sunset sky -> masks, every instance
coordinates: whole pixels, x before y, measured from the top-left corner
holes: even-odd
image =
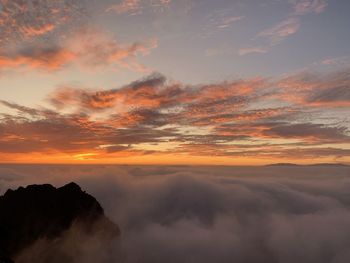
[[[274,163],[350,163],[350,1],[345,0],[56,0],[0,0],[0,163],[68,163],[91,164],[95,163],[130,164],[258,165]]]

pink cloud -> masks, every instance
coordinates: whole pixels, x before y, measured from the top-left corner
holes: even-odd
[[[250,48],[241,48],[238,52],[239,55],[242,56],[255,53],[264,54],[268,52],[269,51],[265,48],[261,47],[252,47]]]
[[[153,49],[157,47],[157,40],[151,40],[143,43],[139,42],[128,44],[120,43],[104,33],[96,30],[87,29],[76,32],[62,42],[55,45],[48,44],[36,45],[20,48],[7,52],[0,53],[0,69],[15,69],[19,67],[26,67],[47,70],[59,70],[68,65],[76,65],[82,67],[94,68],[99,67],[107,67],[126,68],[133,71],[147,71],[146,67],[138,62],[138,56],[147,56]]]
[[[263,31],[258,34],[259,37],[264,37],[269,39],[271,43],[269,44],[273,45],[277,44],[284,40],[290,36],[296,34],[300,30],[301,26],[301,22],[302,16],[312,13],[318,14],[323,12],[326,8],[328,4],[326,0],[289,0],[289,2],[293,7],[293,12],[290,12],[287,18],[274,26]]]
[[[133,14],[140,12],[141,6],[141,0],[124,0],[120,3],[115,5],[110,6],[106,11],[109,12],[113,11],[119,14],[126,13],[135,13]]]
[[[129,14],[134,15],[142,13],[143,10],[149,8],[157,8],[157,9],[169,6],[171,4],[172,0],[156,0],[152,1],[148,0],[124,0],[120,2],[120,3],[112,5],[106,9],[106,12],[114,12],[118,14]]]
[[[322,13],[328,5],[327,0],[290,0],[290,1],[294,6],[295,14],[298,15],[304,15],[310,13]]]
[[[283,40],[291,35],[295,34],[299,30],[301,25],[300,20],[298,17],[291,17],[270,28],[266,30],[261,32],[258,36],[263,37],[267,37],[271,40],[272,44],[276,44]]]

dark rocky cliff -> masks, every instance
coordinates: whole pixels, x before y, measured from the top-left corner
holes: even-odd
[[[51,185],[32,185],[25,188],[21,187],[16,190],[9,190],[2,196],[0,196],[0,263],[6,263],[11,262],[19,252],[33,244],[36,240],[41,239],[54,240],[70,229],[73,224],[77,224],[82,230],[88,234],[96,231],[106,239],[111,239],[119,235],[119,228],[106,217],[102,208],[95,198],[81,190],[81,189],[76,183],[70,183],[60,188],[56,188]]]

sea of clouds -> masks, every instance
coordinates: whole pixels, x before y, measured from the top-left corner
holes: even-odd
[[[120,226],[122,234],[119,240],[106,247],[98,243],[94,237],[84,237],[85,242],[72,242],[77,234],[73,229],[60,244],[61,248],[74,257],[74,262],[79,262],[174,263],[200,262],[275,263],[346,263],[350,262],[350,167],[342,166],[306,166],[233,167],[148,166],[73,166],[1,165],[0,170],[0,195],[10,188],[16,188],[21,185],[50,183],[58,187],[74,180],[86,191],[94,196],[104,208],[106,215]],[[38,262],[48,262],[40,253],[47,250],[53,243],[41,241],[19,257],[19,262],[28,262],[29,257],[36,255]],[[59,258],[50,262],[61,262]]]

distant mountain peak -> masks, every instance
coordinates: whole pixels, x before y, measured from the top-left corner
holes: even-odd
[[[277,163],[273,164],[269,164],[265,166],[270,167],[275,167],[273,166],[283,167],[294,166],[292,167],[301,166],[330,166],[334,167],[337,166],[348,167],[348,165],[340,163],[322,163],[308,164],[304,165],[292,163]]]
[[[265,165],[269,167],[280,166],[300,166],[298,164],[290,163],[274,163],[276,164],[271,164]]]
[[[82,191],[80,186],[74,182],[71,182],[65,185],[58,189],[69,189],[77,191]]]

